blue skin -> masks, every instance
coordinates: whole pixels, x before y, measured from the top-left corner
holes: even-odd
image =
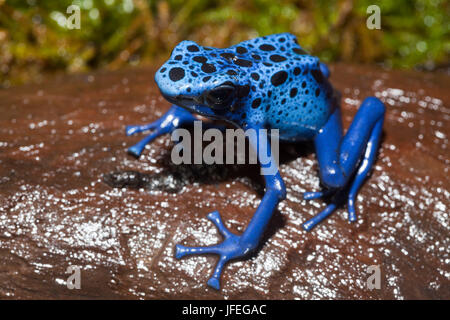
[[[129,149],[130,153],[138,157],[148,143],[160,135],[171,132],[178,127],[191,124],[198,119],[192,114],[199,114],[211,119],[225,120],[242,129],[279,129],[280,140],[288,141],[313,140],[320,169],[320,178],[325,190],[318,192],[308,192],[304,194],[304,199],[314,199],[334,195],[329,205],[320,213],[303,224],[304,230],[310,230],[334,211],[343,197],[347,196],[350,222],[356,221],[355,204],[356,195],[374,163],[381,136],[385,110],[383,103],[375,97],[368,97],[362,103],[347,133],[343,135],[339,103],[328,80],[330,70],[317,58],[309,55],[299,46],[295,37],[287,32],[245,41],[229,48],[221,49],[200,46],[191,41],[184,41],[175,47],[170,58],[156,73],[155,80],[163,96],[174,105],[156,122],[141,126],[128,126],[125,131],[129,135],[153,129],[151,134]],[[245,256],[257,247],[261,237],[278,203],[286,198],[286,188],[280,175],[278,171],[272,175],[265,175],[266,192],[248,226],[241,235],[236,235],[227,229],[216,210],[207,216],[217,227],[225,240],[219,244],[207,247],[194,247],[176,246],[176,259],[191,254],[216,254],[220,256],[219,261],[208,284],[216,289],[220,288],[219,278],[226,262]],[[249,144],[256,150],[263,145],[270,151],[269,140],[256,136]]]

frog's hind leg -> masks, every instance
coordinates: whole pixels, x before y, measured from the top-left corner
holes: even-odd
[[[126,132],[127,136],[150,130],[154,130],[154,131],[136,144],[129,148],[128,152],[134,156],[139,157],[147,144],[148,144],[156,138],[164,134],[172,132],[175,129],[183,125],[189,124],[196,120],[196,119],[190,112],[179,106],[173,105],[166,113],[157,120],[151,123],[143,125],[130,125],[126,127]]]
[[[321,192],[305,193],[305,199],[312,199],[328,195],[332,192],[337,191],[333,201],[323,211],[303,224],[304,230],[310,230],[335,210],[342,195],[342,191],[350,184],[348,196],[349,216],[350,221],[356,221],[356,215],[354,203],[357,193],[368,174],[375,160],[381,136],[385,110],[383,103],[375,97],[369,97],[364,100],[345,136],[342,136],[342,128],[340,111],[338,107],[315,139],[316,152],[319,164],[321,181],[329,189]]]

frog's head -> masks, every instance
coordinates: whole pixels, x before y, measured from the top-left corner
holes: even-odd
[[[184,41],[175,47],[168,61],[164,63],[155,75],[155,80],[162,94],[168,101],[194,112],[212,118],[226,118],[226,114],[234,109],[241,98],[248,95],[250,88],[247,77],[243,76],[240,67],[236,62],[235,52],[228,49],[218,49],[200,46],[192,41]]]

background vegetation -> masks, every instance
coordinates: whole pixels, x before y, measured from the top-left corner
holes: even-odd
[[[303,47],[326,61],[345,61],[361,63],[377,63],[396,68],[448,69],[450,46],[449,0],[286,0],[70,0],[0,0],[0,86],[6,87],[20,83],[40,80],[45,74],[57,72],[77,72],[100,68],[114,69],[128,65],[148,64],[165,58],[176,44],[183,39],[191,39],[203,45],[222,47],[257,36],[289,31],[297,35]],[[65,27],[66,11],[71,3],[81,6],[81,30],[70,30]],[[381,30],[370,30],[366,28],[367,6],[377,4],[381,9]]]

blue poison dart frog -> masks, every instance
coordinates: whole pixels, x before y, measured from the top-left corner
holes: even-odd
[[[385,110],[383,103],[375,97],[368,97],[362,103],[345,135],[342,128],[339,102],[328,80],[330,73],[328,67],[317,58],[306,53],[298,43],[295,35],[283,33],[252,39],[224,49],[201,46],[191,41],[183,41],[175,47],[169,59],[155,74],[155,80],[163,96],[174,105],[161,118],[150,124],[127,126],[126,133],[130,135],[149,130],[154,131],[137,144],[129,148],[129,152],[138,157],[149,142],[163,134],[170,133],[178,127],[191,124],[198,119],[194,114],[198,114],[211,119],[225,120],[242,129],[278,129],[280,141],[294,141],[313,140],[319,166],[321,183],[325,188],[319,192],[305,192],[304,199],[312,199],[333,196],[330,204],[321,212],[303,224],[303,228],[308,231],[332,213],[340,203],[340,199],[346,196],[350,222],[356,221],[355,197],[374,163],[382,132]],[[256,248],[275,208],[286,196],[286,190],[279,171],[265,175],[265,193],[249,224],[243,233],[239,235],[229,232],[216,210],[207,216],[216,226],[225,239],[217,245],[205,247],[176,246],[176,258],[194,254],[216,254],[220,257],[208,284],[215,289],[220,289],[220,276],[225,264],[230,260],[243,257]],[[262,144],[270,151],[268,138],[249,137],[249,144],[257,151]]]

